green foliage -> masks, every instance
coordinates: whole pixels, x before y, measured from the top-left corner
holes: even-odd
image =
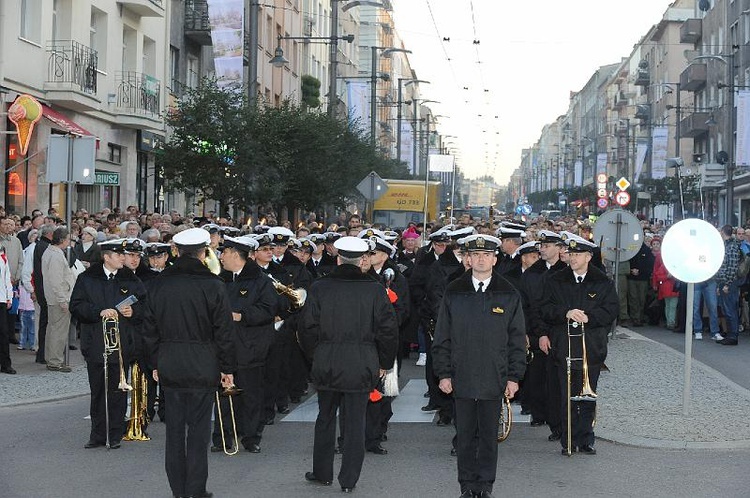
[[[307,106],[311,108],[316,108],[320,106],[320,88],[321,84],[318,79],[310,75],[303,75],[301,78],[301,88],[302,102]]]
[[[405,178],[408,173],[403,163],[385,159],[376,154],[362,131],[301,104],[286,100],[278,108],[261,104],[251,109],[242,94],[217,88],[215,81],[205,80],[199,89],[189,92],[167,119],[172,132],[157,158],[171,187],[177,191],[198,189],[204,198],[218,200],[224,206],[231,204],[243,210],[258,203],[312,209],[328,203],[343,206],[347,198],[356,194],[355,186],[373,169],[384,178]]]

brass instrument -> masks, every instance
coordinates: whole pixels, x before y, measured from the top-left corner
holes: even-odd
[[[302,289],[296,289],[290,286],[284,285],[271,275],[269,273],[268,276],[270,278],[277,293],[289,299],[290,303],[290,309],[295,310],[304,306],[307,296],[306,290]]]
[[[232,450],[228,450],[224,434],[224,427],[219,390],[215,394],[217,411],[222,441],[223,451],[226,455],[231,456],[237,454],[239,451],[239,443],[235,418],[235,414],[233,404],[233,396],[240,394],[242,390],[233,385],[222,389],[221,396],[228,398],[231,417],[234,442],[234,446]]]
[[[138,363],[135,363],[131,370],[131,381],[134,385],[134,389],[131,392],[131,410],[127,430],[123,440],[130,441],[148,441],[151,439],[146,433],[146,428],[149,422],[147,414],[148,382],[146,375],[141,369]]]
[[[567,393],[566,405],[567,415],[567,456],[572,455],[572,401],[596,401],[597,395],[591,387],[588,372],[588,363],[585,338],[585,324],[569,320],[567,325],[568,343],[568,353],[566,357],[566,371]],[[581,361],[583,373],[582,384],[582,388],[579,394],[573,396],[571,392],[571,365],[572,361]],[[582,357],[571,357],[571,337],[580,337],[582,345]],[[571,334],[571,327],[576,328],[580,325],[582,331],[578,334]]]
[[[123,391],[129,391],[133,389],[126,381],[123,363],[118,318],[109,318],[102,318],[104,351],[103,349],[104,371],[105,405],[106,447],[110,449],[109,429],[108,378],[109,380],[108,361],[109,356],[117,352],[119,360],[119,371],[120,375],[118,388]]]
[[[206,247],[206,256],[203,263],[214,275],[219,275],[222,269],[221,264],[215,252],[211,247]]]
[[[510,401],[508,397],[506,396],[503,401],[500,412],[497,442],[502,442],[507,439],[511,431],[513,415]]]

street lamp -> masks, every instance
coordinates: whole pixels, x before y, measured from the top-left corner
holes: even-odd
[[[303,40],[307,42],[326,43],[333,43],[333,37],[308,37],[286,36],[278,35],[277,40],[277,47],[275,50],[275,54],[273,58],[268,61],[275,67],[283,67],[289,63],[289,60],[284,57],[284,53],[281,44],[281,40]],[[351,44],[354,40],[354,35],[350,34],[337,37],[335,40],[344,40]]]
[[[402,94],[402,85],[405,81],[405,85],[417,84],[421,83],[430,84],[430,82],[425,80],[405,78],[398,78],[398,96],[397,119],[397,145],[396,149],[397,159],[399,162],[401,159],[401,149],[402,133],[401,129],[403,97]]]
[[[414,98],[412,100],[414,108],[413,111],[413,161],[414,174],[418,174],[419,171],[417,160],[417,141],[419,137],[417,129],[418,113],[418,102],[420,99]],[[432,100],[422,99],[421,100],[422,105],[429,103],[435,103],[440,104],[440,102]],[[425,172],[425,177],[428,178],[427,172]]]
[[[378,51],[380,50],[384,51],[380,55],[384,57],[389,57],[393,53],[404,53],[408,54],[413,52],[407,49],[392,47],[387,47],[371,46],[371,104],[370,121],[371,143],[374,149],[376,142],[376,132],[377,94],[377,73]]]
[[[730,90],[729,95],[729,100],[726,112],[727,116],[727,134],[729,143],[728,150],[728,157],[725,166],[726,185],[725,212],[724,224],[733,224],[734,214],[734,179],[733,179],[735,156],[735,142],[734,109],[735,75],[734,54],[716,54],[698,55],[689,62],[688,66],[697,61],[709,59],[721,61],[728,66],[729,74],[729,82],[727,86]]]

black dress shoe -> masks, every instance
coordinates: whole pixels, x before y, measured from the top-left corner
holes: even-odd
[[[260,453],[261,451],[259,444],[253,443],[246,447],[246,450],[251,453]]]
[[[106,446],[104,442],[98,442],[93,440],[89,440],[84,446],[85,449],[89,449]]]
[[[385,455],[389,452],[386,449],[379,445],[378,445],[368,448],[367,449],[367,453],[368,452],[380,455]]]
[[[324,481],[320,479],[312,472],[306,472],[305,475],[305,479],[308,481],[324,486],[328,486],[332,485],[332,481]]]
[[[588,455],[596,455],[596,451],[594,447],[589,445],[585,445],[577,448],[577,452]]]
[[[341,489],[342,492],[345,493],[352,493],[354,489],[354,487],[346,487],[342,486]]]
[[[439,410],[439,407],[434,405],[429,404],[422,407],[421,406],[421,411],[426,412],[434,412]]]
[[[423,396],[425,398],[429,398],[430,396],[430,395],[429,391],[428,391],[424,393]]]
[[[548,441],[559,441],[561,438],[561,432],[557,431],[553,431],[548,437]]]
[[[17,373],[16,370],[9,366],[10,367],[4,367],[0,369],[0,372],[13,375]]]
[[[738,345],[738,340],[736,339],[725,338],[725,339],[716,342],[719,344],[724,345],[734,346]]]
[[[385,433],[380,436],[380,440],[384,442],[388,440],[387,433],[386,435]]]
[[[12,336],[9,339],[9,344],[19,344],[19,340]]]
[[[282,414],[286,414],[290,413],[290,410],[288,406],[278,407],[278,413]]]
[[[448,417],[440,416],[437,422],[437,426],[446,426],[451,425],[452,421],[450,417]]]
[[[569,456],[566,448],[562,448],[561,451],[561,455],[565,456]],[[576,448],[573,448],[571,452],[571,455],[576,452]]]
[[[273,425],[274,423],[274,417],[270,417],[272,418],[268,418],[265,422],[265,425]]]
[[[121,447],[121,443],[122,442],[118,441],[110,444],[109,449],[118,449]]]
[[[210,452],[214,453],[218,453],[223,451],[223,447],[219,445],[212,445],[210,448]],[[229,451],[231,451],[231,448],[228,448]]]
[[[545,425],[547,423],[543,420],[531,420],[530,425],[532,427],[536,427]]]

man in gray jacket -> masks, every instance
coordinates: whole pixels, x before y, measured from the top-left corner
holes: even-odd
[[[48,249],[42,256],[42,272],[45,283],[45,293],[49,318],[45,343],[45,358],[48,370],[64,372],[71,372],[70,367],[64,364],[64,356],[70,323],[69,303],[73,287],[75,283],[75,277],[67,261],[64,251],[70,243],[69,231],[62,226],[54,230],[52,240]]]

